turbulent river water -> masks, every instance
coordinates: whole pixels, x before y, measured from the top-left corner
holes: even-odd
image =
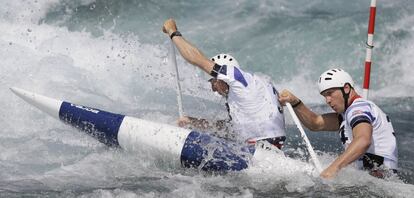
[[[222,175],[212,175],[191,169],[184,169],[176,162],[154,156],[148,151],[130,153],[104,146],[94,139],[46,115],[13,95],[8,88],[14,86],[59,99],[163,123],[175,124],[177,109],[173,70],[167,61],[169,46],[168,37],[161,32],[162,23],[169,17],[175,18],[181,33],[208,56],[224,52],[234,55],[246,71],[268,76],[279,89],[289,89],[320,114],[331,111],[318,93],[316,81],[322,72],[333,67],[342,67],[355,78],[357,91],[361,92],[366,36],[370,1],[351,0],[347,1],[264,0],[260,1],[236,0],[189,1],[145,0],[40,0],[11,1],[1,0],[0,37],[0,197],[257,197],[414,197],[414,152],[411,145],[414,140],[414,58],[414,2],[405,0],[378,1],[376,27],[375,31],[370,99],[377,103],[392,119],[398,141],[400,177],[383,180],[370,177],[367,173],[348,167],[328,184],[308,173],[307,151],[289,115],[286,115],[287,122],[288,142],[285,148],[288,158],[272,159],[241,172]],[[224,100],[211,93],[206,75],[177,56],[184,96],[184,111],[189,115],[203,116],[212,119],[225,117]],[[339,138],[335,132],[318,134],[307,132],[323,165],[327,166],[342,150]]]

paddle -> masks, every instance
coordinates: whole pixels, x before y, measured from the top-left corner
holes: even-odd
[[[308,138],[304,131],[304,130],[299,120],[290,103],[286,103],[286,105],[297,127],[301,133],[301,137],[303,138],[305,142],[310,155],[318,173],[322,173],[322,169],[319,161],[315,152],[312,147]]]
[[[184,116],[183,112],[182,97],[181,87],[179,81],[179,73],[177,65],[175,51],[175,47],[173,42],[171,39],[170,44],[171,42],[171,47],[169,55],[169,59],[171,63],[175,68],[176,80],[176,87],[177,97],[178,109],[179,117],[183,117]]]

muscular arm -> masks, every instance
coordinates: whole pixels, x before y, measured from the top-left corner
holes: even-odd
[[[353,139],[351,143],[343,153],[327,168],[321,173],[321,177],[328,178],[333,178],[339,170],[361,157],[365,153],[369,147],[371,143],[372,133],[372,125],[369,123],[361,123],[353,128]]]
[[[197,66],[207,73],[210,74],[213,69],[215,63],[207,58],[202,52],[189,42],[186,40],[181,36],[174,36],[172,40],[185,60],[194,65]],[[173,32],[177,31],[176,23],[173,19],[169,19],[165,21],[163,28],[163,32],[169,35],[167,36],[170,36]]]
[[[308,108],[305,104],[301,103],[299,105],[294,108],[294,110],[300,120],[304,125],[306,127],[313,131],[334,131],[339,129],[339,125],[338,116],[336,113],[331,113],[320,115],[315,113]],[[300,101],[297,97],[287,90],[282,90],[282,91],[279,95],[278,99],[280,103],[284,105],[288,102],[292,104],[296,104]]]
[[[207,73],[210,74],[213,69],[214,65],[214,62],[205,57],[200,50],[195,47],[187,41],[182,37],[177,37],[177,36],[173,38],[174,45],[175,44],[176,45],[180,53],[184,58],[187,61],[192,64],[197,66]]]
[[[304,125],[306,127],[313,131],[335,131],[339,129],[338,113],[329,113],[320,115],[315,113],[308,108],[307,106],[302,103],[294,109],[297,115],[300,120]]]

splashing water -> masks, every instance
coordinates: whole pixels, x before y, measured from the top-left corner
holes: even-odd
[[[336,179],[327,184],[315,177],[312,165],[307,162],[307,153],[291,120],[288,118],[288,142],[284,151],[288,157],[263,149],[260,162],[245,171],[223,175],[210,175],[195,170],[182,168],[167,157],[153,156],[149,150],[131,153],[105,147],[95,140],[45,115],[13,95],[8,88],[15,86],[52,97],[159,122],[174,124],[177,113],[173,68],[168,67],[168,39],[161,31],[162,22],[169,17],[175,17],[182,34],[209,56],[224,52],[233,54],[247,71],[268,75],[280,89],[285,88],[292,90],[316,112],[330,112],[317,92],[316,81],[320,73],[334,65],[340,65],[353,75],[357,84],[362,84],[362,79],[369,1],[301,1],[267,0],[258,2],[245,0],[229,1],[176,1],[100,0],[49,0],[45,1],[2,1],[0,25],[1,94],[0,133],[0,196],[53,196],[72,197],[76,196],[137,197],[253,197],[288,196],[337,197],[362,196],[409,197],[414,194],[413,156],[411,144],[414,139],[413,80],[412,60],[414,37],[414,3],[401,0],[378,3],[374,45],[371,99],[380,105],[392,118],[399,144],[400,179],[379,180],[351,167],[345,168]],[[212,94],[206,81],[208,77],[177,56],[184,94],[184,111],[190,115],[203,116],[212,119],[225,117],[223,101]],[[342,151],[336,134],[308,134],[311,142],[317,151],[323,166],[327,166]]]

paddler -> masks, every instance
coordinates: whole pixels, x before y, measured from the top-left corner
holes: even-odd
[[[213,91],[218,93],[226,99],[226,104],[229,115],[229,119],[225,121],[220,121],[210,122],[206,120],[187,116],[180,117],[177,124],[182,127],[192,125],[200,128],[219,127],[225,127],[226,123],[230,124],[230,128],[236,135],[236,140],[254,144],[258,141],[264,140],[269,142],[276,147],[281,149],[285,140],[285,124],[282,107],[277,99],[278,93],[274,86],[260,77],[247,72],[241,69],[239,64],[234,57],[228,54],[219,54],[210,59],[205,56],[202,52],[193,45],[189,43],[177,29],[176,23],[172,18],[165,21],[162,30],[170,37],[184,59],[191,64],[197,66],[212,77],[209,81]]]
[[[398,164],[398,155],[395,134],[390,118],[375,104],[371,101],[361,98],[354,88],[354,81],[348,73],[341,69],[330,69],[322,74],[319,79],[318,84],[320,94],[324,97],[326,102],[335,112],[320,115],[312,111],[297,97],[287,90],[283,90],[280,94],[279,100],[283,105],[287,102],[291,103],[296,113],[303,124],[312,131],[339,131],[340,138],[346,150],[319,175],[324,178],[334,178],[341,169],[354,162],[359,168],[368,170],[371,175],[381,178],[391,176],[397,172]]]

